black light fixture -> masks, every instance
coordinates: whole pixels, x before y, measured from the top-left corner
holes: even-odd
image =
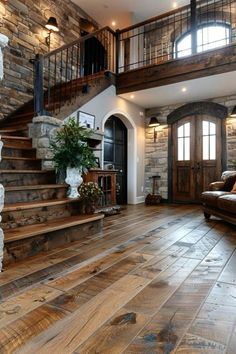
[[[234,106],[232,111],[230,115],[230,117],[235,118],[236,118],[236,106]]]
[[[160,125],[159,121],[158,121],[157,117],[154,116],[150,118],[150,121],[148,126],[151,127],[155,128],[154,129],[154,143],[156,143],[157,138],[157,134],[156,127]]]
[[[48,35],[45,40],[46,40],[46,44],[48,45],[50,51],[51,34],[51,32],[59,32],[59,30],[56,18],[54,17],[50,17],[48,20],[47,24],[45,26],[49,31]]]
[[[160,125],[159,121],[158,121],[157,117],[154,116],[150,118],[150,121],[148,126],[151,127],[156,127]]]

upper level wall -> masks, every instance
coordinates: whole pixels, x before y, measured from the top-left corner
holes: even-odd
[[[5,76],[0,88],[1,103],[0,120],[33,97],[33,66],[29,61],[38,53],[44,54],[48,52],[48,48],[45,42],[45,38],[48,34],[45,25],[50,16],[56,17],[60,31],[57,33],[52,33],[51,40],[51,51],[80,37],[80,18],[86,18],[95,23],[85,12],[69,0],[59,0],[55,1],[51,0],[36,1],[28,0],[8,0],[8,2],[0,0],[0,32],[9,37],[9,46],[5,50]]]

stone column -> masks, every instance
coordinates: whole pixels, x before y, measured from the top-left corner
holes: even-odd
[[[40,116],[33,118],[32,122],[29,126],[29,135],[32,139],[33,146],[37,151],[37,157],[42,159],[42,169],[48,170],[53,169],[52,156],[52,152],[50,148],[50,145],[57,131],[63,123],[62,121],[56,118],[49,116]]]
[[[0,34],[0,80],[4,79],[3,78],[4,71],[3,60],[3,49],[5,48],[8,43],[8,37],[2,34]],[[0,273],[2,270],[3,251],[4,243],[4,236],[3,231],[0,227]],[[0,184],[0,213],[1,213],[2,210],[4,205],[4,188],[2,184]],[[1,160],[1,151],[3,146],[3,142],[1,140],[1,136],[0,138],[0,162]],[[1,221],[1,216],[0,214],[0,216],[0,223]]]

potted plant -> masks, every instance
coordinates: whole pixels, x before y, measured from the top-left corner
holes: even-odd
[[[94,213],[95,209],[95,205],[98,201],[101,196],[103,196],[103,192],[96,182],[88,182],[86,183],[82,183],[79,187],[79,193],[81,198],[84,202],[84,206],[85,212],[86,214],[90,214]]]
[[[62,171],[66,171],[66,177],[65,182],[70,185],[70,191],[68,197],[71,198],[79,198],[78,187],[82,182],[83,180],[81,175],[87,172],[89,168],[95,167],[96,165],[95,157],[91,149],[88,145],[87,141],[92,132],[92,131],[82,126],[74,120],[75,119],[70,118],[67,123],[62,126],[62,128],[58,130],[54,139],[51,144],[51,148],[53,153],[53,160],[55,168],[57,172]]]

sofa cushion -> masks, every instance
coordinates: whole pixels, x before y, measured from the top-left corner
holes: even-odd
[[[230,194],[228,192],[218,191],[207,191],[202,193],[202,199],[203,203],[204,203],[210,206],[217,207],[217,202],[218,198],[222,196]]]
[[[230,192],[231,191],[233,187],[235,182],[236,182],[236,174],[233,175],[227,178],[225,182],[223,188],[222,186],[222,191],[226,191]]]
[[[235,214],[236,216],[236,194],[225,194],[227,195],[220,196],[217,201],[218,206],[219,208],[220,209],[227,212],[231,214]]]

